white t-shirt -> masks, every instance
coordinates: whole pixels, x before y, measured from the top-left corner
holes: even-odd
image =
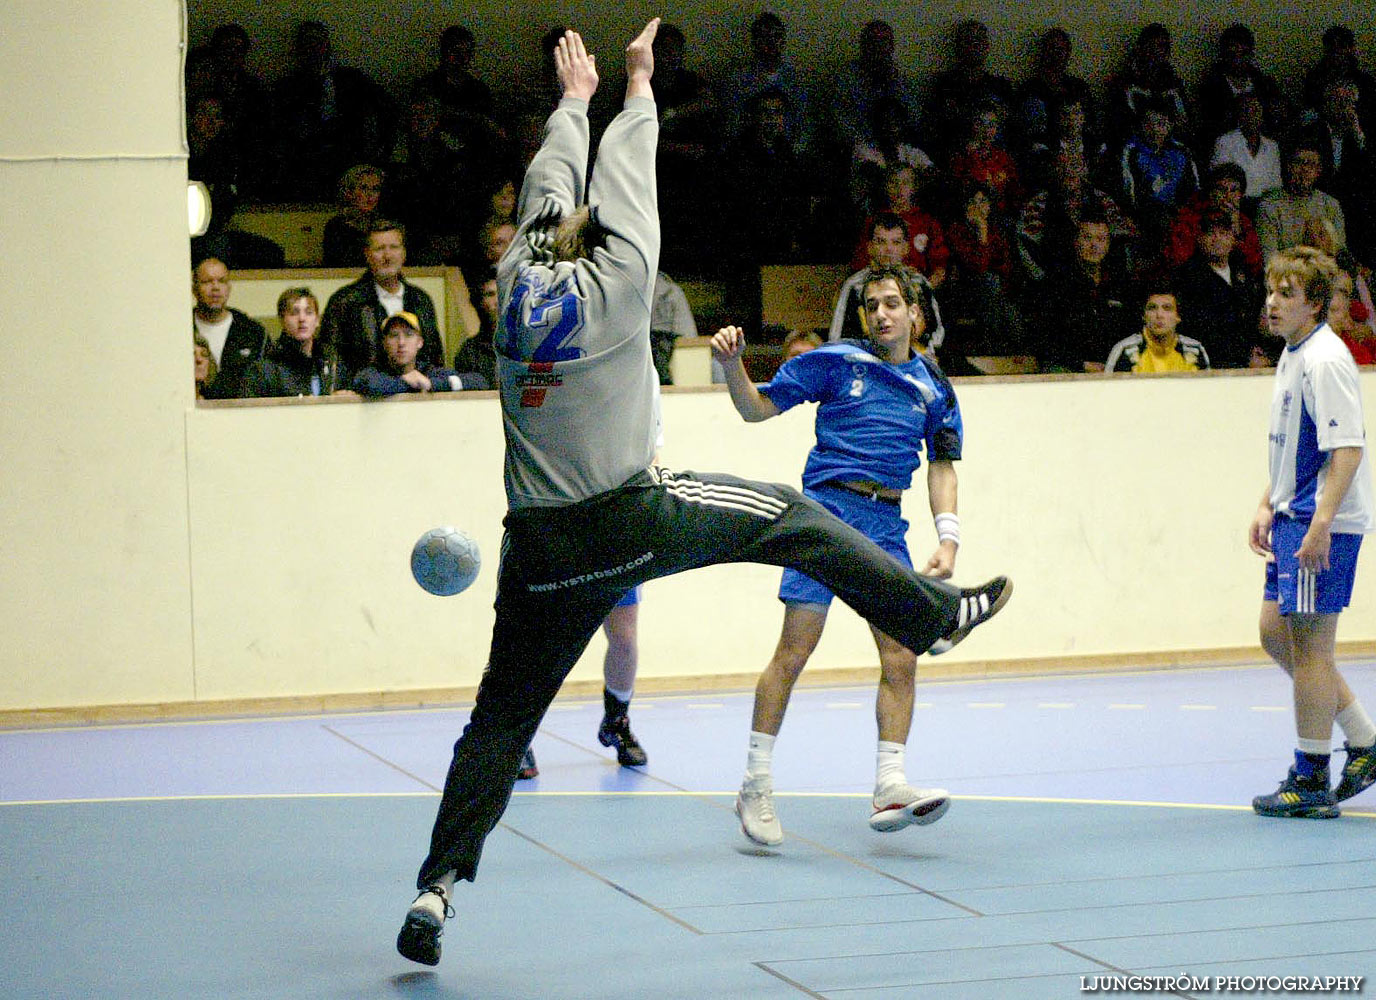
[[[205,339],[209,345],[217,366],[221,363],[223,350],[234,317],[227,309],[224,318],[218,322],[212,323],[204,320],[193,312],[193,321],[195,328]]]
[[[396,294],[390,293],[375,283],[375,290],[381,303],[386,311],[388,319],[404,310],[404,294],[405,288],[404,284],[399,287]]]
[[[1279,146],[1274,139],[1262,136],[1257,153],[1254,157],[1247,142],[1239,129],[1221,135],[1216,141],[1210,162],[1210,168],[1225,163],[1234,163],[1242,169],[1246,178],[1246,196],[1253,199],[1258,198],[1270,190],[1282,187],[1282,170]]]
[[[1274,383],[1269,441],[1270,499],[1274,512],[1310,520],[1324,491],[1329,466],[1327,453],[1339,447],[1363,448],[1362,461],[1333,521],[1333,533],[1364,534],[1376,529],[1376,505],[1373,501],[1370,465],[1366,454],[1359,372],[1346,346],[1325,322],[1296,346],[1287,346],[1278,363]]]

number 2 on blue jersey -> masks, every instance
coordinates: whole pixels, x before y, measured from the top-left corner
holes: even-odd
[[[548,331],[540,340],[528,360],[536,362],[556,362],[576,359],[583,356],[582,348],[570,345],[572,341],[583,328],[584,320],[581,298],[571,289],[541,297],[544,289],[523,279],[515,290],[505,319],[509,333],[516,333],[517,325],[523,325],[536,337],[542,328]],[[520,319],[525,301],[537,297],[541,300],[533,304],[523,324]]]

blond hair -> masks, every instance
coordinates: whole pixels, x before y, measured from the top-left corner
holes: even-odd
[[[1288,282],[1301,289],[1307,302],[1318,305],[1320,319],[1326,314],[1339,270],[1337,263],[1329,254],[1310,246],[1296,246],[1274,253],[1268,262],[1266,270],[1266,281],[1269,288],[1278,288]]]

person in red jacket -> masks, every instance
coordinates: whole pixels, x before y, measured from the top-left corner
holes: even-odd
[[[1174,270],[1186,263],[1195,252],[1205,212],[1211,209],[1223,211],[1232,219],[1236,248],[1250,277],[1259,281],[1263,273],[1265,265],[1255,226],[1241,210],[1242,199],[1246,194],[1246,177],[1241,167],[1233,163],[1220,163],[1208,172],[1203,190],[1178,209],[1168,228],[1164,251],[1164,267]]]
[[[921,206],[918,200],[918,174],[913,166],[901,164],[888,169],[885,176],[886,208],[866,220],[854,250],[851,265],[857,271],[869,267],[872,261],[871,242],[876,220],[889,212],[902,220],[906,229],[908,245],[900,262],[921,273],[935,289],[945,280],[950,253],[942,224]]]
[[[1335,279],[1327,317],[1328,324],[1348,348],[1355,362],[1360,365],[1376,364],[1376,331],[1372,327],[1366,305],[1355,296],[1353,276],[1346,271],[1339,271]]]

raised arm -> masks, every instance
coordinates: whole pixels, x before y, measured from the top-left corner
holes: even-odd
[[[654,67],[653,51],[652,47],[661,19],[655,16],[627,47],[626,54],[627,87],[626,92],[626,99],[639,97],[653,101],[654,97],[651,85]]]
[[[519,237],[553,205],[561,215],[569,214],[582,203],[589,150],[588,103],[596,92],[598,80],[594,56],[587,52],[579,33],[568,30],[560,40],[554,54],[556,74],[562,88],[563,99],[547,121],[543,143],[527,170],[518,202],[517,217],[522,231],[513,245],[523,241]]]
[[[609,125],[601,141],[590,184],[588,201],[606,235],[606,253],[611,263],[644,291],[648,308],[658,264],[661,237],[657,204],[655,163],[658,129],[651,79],[653,72],[652,44],[660,23],[658,18],[652,19],[626,49],[627,88],[624,109]]]
[[[745,344],[744,333],[739,327],[728,326],[719,330],[712,338],[712,353],[724,370],[728,389],[733,404],[746,422],[761,422],[782,412],[770,399],[759,392],[758,388],[749,378],[741,357]]]

